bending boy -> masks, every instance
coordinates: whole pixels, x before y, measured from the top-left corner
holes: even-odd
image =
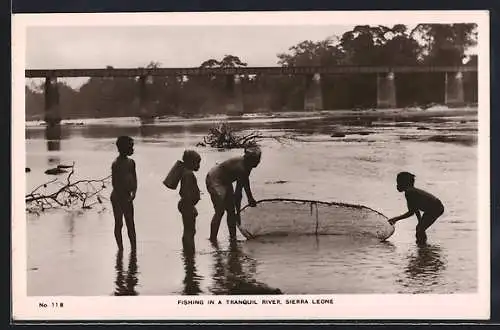
[[[242,191],[244,189],[250,206],[256,206],[256,202],[251,191],[249,179],[250,174],[253,168],[257,167],[261,159],[261,150],[257,147],[246,149],[243,156],[229,159],[211,169],[208,173],[206,179],[206,185],[212,201],[215,213],[212,218],[210,236],[210,241],[216,241],[222,217],[226,211],[227,215],[227,223],[231,240],[236,240],[236,234],[237,214],[239,215],[241,205]],[[236,180],[236,188],[233,192],[233,184]]]
[[[392,218],[388,220],[391,225],[395,224],[398,221],[409,217],[415,214],[418,220],[418,223],[416,227],[416,240],[417,244],[425,244],[427,240],[426,230],[444,213],[444,207],[442,203],[438,198],[423,190],[414,187],[415,175],[408,172],[400,172],[397,176],[397,190],[405,193],[406,201],[407,199],[408,210],[405,214]],[[422,216],[420,213],[422,211]]]

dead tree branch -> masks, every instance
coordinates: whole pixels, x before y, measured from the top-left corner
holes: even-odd
[[[74,163],[65,179],[61,180],[56,178],[49,181],[36,187],[29,193],[25,197],[26,209],[28,212],[38,214],[46,210],[60,208],[68,210],[77,208],[88,209],[97,204],[102,204],[105,198],[102,194],[106,188],[110,181],[111,175],[101,179],[81,179],[73,182],[71,178],[75,172]]]

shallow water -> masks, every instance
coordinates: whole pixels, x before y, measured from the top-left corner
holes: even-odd
[[[207,241],[212,209],[203,179],[211,166],[232,156],[241,154],[241,150],[220,151],[196,146],[212,121],[169,122],[163,121],[141,127],[134,119],[96,120],[78,125],[63,125],[60,132],[46,132],[44,127],[34,125],[26,128],[27,166],[32,169],[27,175],[27,190],[53,178],[43,173],[48,167],[75,162],[75,178],[100,178],[109,175],[111,163],[116,156],[114,141],[118,135],[132,135],[135,140],[135,155],[139,185],[135,205],[136,228],[138,240],[137,254],[131,256],[125,229],[124,234],[125,250],[123,255],[117,254],[113,233],[114,222],[109,201],[105,201],[105,210],[97,208],[80,212],[54,211],[27,216],[28,276],[28,295],[135,295],[276,293],[278,289],[285,294],[318,293],[438,293],[472,292],[477,291],[477,115],[431,118],[417,121],[384,121],[356,122],[314,117],[297,120],[251,119],[235,122],[233,126],[242,129],[259,129],[266,137],[262,142],[263,156],[261,164],[253,172],[251,178],[252,189],[257,199],[280,197],[343,202],[366,205],[391,217],[406,212],[404,196],[395,190],[395,175],[404,169],[416,174],[416,186],[432,192],[442,200],[446,209],[444,214],[428,231],[429,245],[418,248],[414,242],[415,217],[398,222],[395,234],[386,243],[366,237],[335,236],[267,237],[246,242],[242,235],[236,245],[230,247],[224,219],[220,229],[218,246],[213,246]],[[182,224],[176,205],[178,198],[177,192],[165,188],[161,182],[172,165],[182,154],[184,148],[195,148],[202,156],[201,169],[196,173],[202,193],[198,211],[195,255],[183,254],[181,242]]]

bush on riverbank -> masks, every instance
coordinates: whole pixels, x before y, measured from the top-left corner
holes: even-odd
[[[213,127],[209,129],[208,134],[204,137],[202,142],[198,143],[199,146],[206,146],[223,149],[244,148],[252,147],[257,145],[258,140],[262,138],[261,132],[254,131],[244,135],[235,131],[227,122],[220,122]]]

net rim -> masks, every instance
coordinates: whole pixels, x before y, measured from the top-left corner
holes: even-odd
[[[305,203],[303,204],[310,203],[311,205],[311,209],[313,204],[317,205],[317,204],[329,206],[338,206],[351,208],[358,209],[362,209],[369,210],[381,216],[387,220],[389,219],[386,215],[374,209],[367,206],[356,204],[347,203],[341,202],[329,202],[313,200],[293,198],[270,198],[266,199],[263,199],[256,201],[256,204],[267,202],[284,202]],[[253,235],[241,226],[241,222],[237,224],[237,227],[242,234],[248,239],[253,239],[257,237]],[[393,235],[395,228],[391,223],[392,230],[391,234],[383,239],[382,241],[386,240]],[[241,208],[239,213],[249,207],[252,207],[248,204]],[[317,206],[316,211],[317,213]]]
[[[366,209],[374,212],[380,215],[386,219],[390,219],[386,215],[374,209],[367,206],[357,204],[353,204],[341,202],[331,202],[312,200],[292,198],[270,198],[266,199],[263,199],[256,201],[256,205],[263,202],[289,202],[308,203],[319,204],[331,206],[337,206],[348,207],[358,209]],[[248,204],[241,208],[240,212],[251,206]]]

